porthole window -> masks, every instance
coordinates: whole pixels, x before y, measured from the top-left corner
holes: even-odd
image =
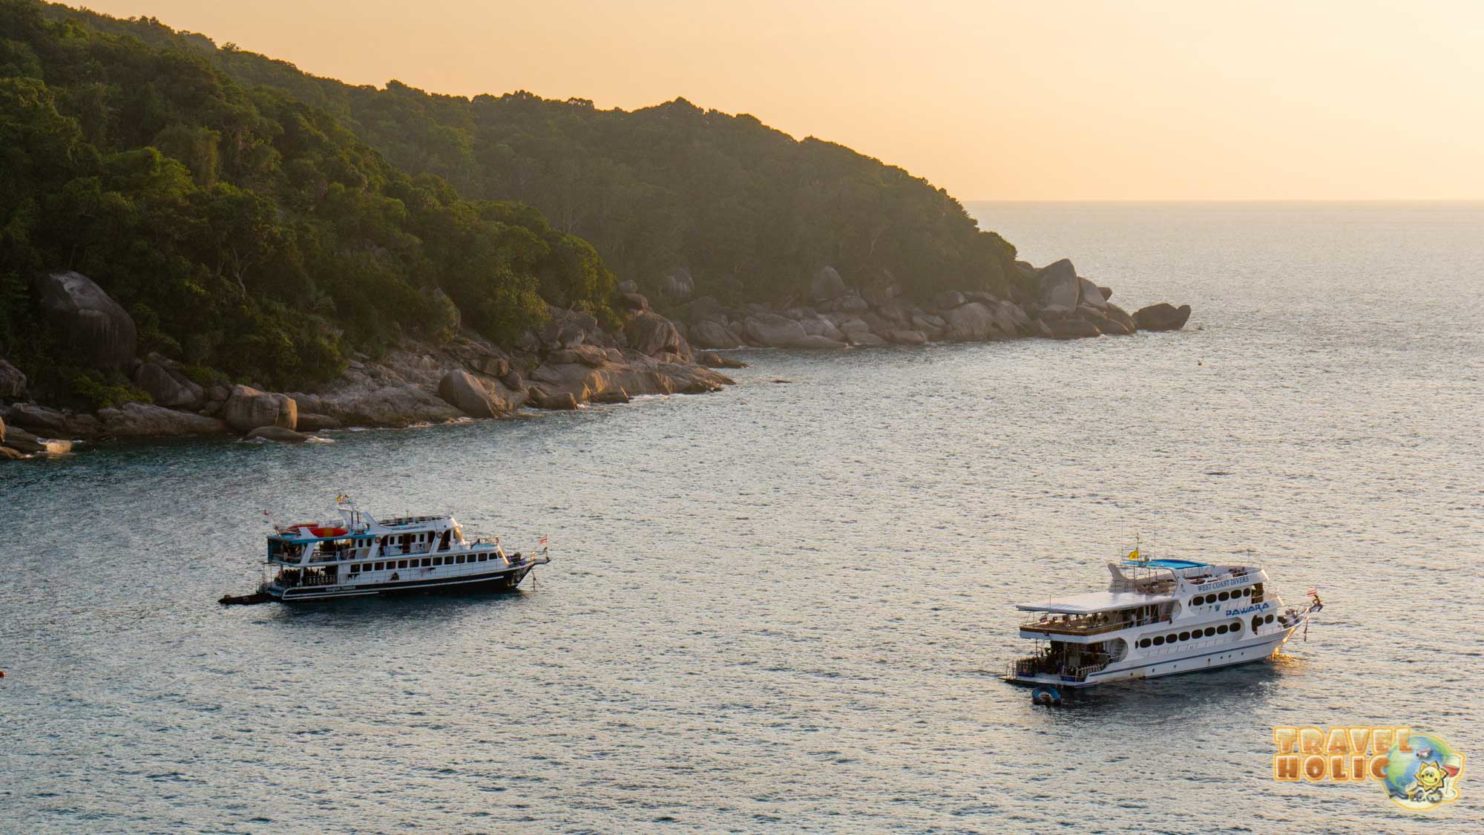
[[[1229,624],[1229,633],[1238,633],[1242,631],[1242,624],[1240,621],[1236,621]]]
[[[1199,606],[1203,604],[1204,600],[1203,596],[1196,596],[1192,598],[1191,603],[1192,606]]]
[[[1204,631],[1204,636],[1210,637],[1216,634],[1216,630],[1215,627],[1206,627]]]
[[[1251,623],[1252,631],[1256,632],[1263,621],[1261,616],[1254,616]]]
[[[1228,592],[1221,592],[1218,596],[1218,601],[1228,601],[1230,596]]]
[[[1179,641],[1185,641],[1190,639],[1190,632],[1182,632],[1179,636]]]
[[[1217,634],[1226,634],[1227,630],[1227,626],[1224,624],[1222,624],[1218,626],[1217,625],[1216,630]]]
[[[1152,639],[1153,645],[1158,646],[1163,645],[1164,641],[1165,640],[1163,636],[1156,636]]]
[[[1274,621],[1275,617],[1273,614],[1268,614],[1265,618],[1266,623],[1271,623]]]
[[[1144,638],[1139,640],[1138,646],[1141,648],[1146,648],[1150,646],[1151,642],[1149,638]]]
[[[1166,635],[1166,643],[1172,644],[1176,642],[1178,636],[1174,633]]]

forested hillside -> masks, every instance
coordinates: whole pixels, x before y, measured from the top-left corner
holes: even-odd
[[[508,341],[546,316],[544,300],[606,316],[614,279],[586,241],[552,228],[538,211],[521,204],[465,200],[449,183],[430,173],[406,174],[361,140],[340,118],[282,89],[241,83],[215,65],[207,52],[156,38],[153,43],[98,29],[29,0],[0,0],[0,353],[25,368],[36,387],[92,396],[115,381],[75,366],[55,334],[40,327],[30,283],[42,271],[75,270],[89,275],[127,309],[139,326],[140,354],[154,350],[211,373],[281,385],[313,383],[338,373],[350,349],[378,350],[404,335],[445,339],[462,321],[498,341]]]
[[[981,231],[956,200],[919,178],[838,145],[810,138],[799,142],[749,116],[706,111],[682,99],[632,112],[596,109],[588,100],[550,101],[522,92],[468,98],[429,94],[392,81],[379,90],[306,75],[288,64],[228,46],[219,49],[203,36],[178,34],[154,21],[106,21],[100,24],[201,51],[240,82],[274,87],[339,116],[357,135],[404,171],[442,176],[466,197],[520,201],[539,208],[559,230],[589,239],[615,273],[662,299],[666,275],[680,267],[694,276],[697,295],[716,295],[729,302],[756,301],[783,303],[803,295],[809,278],[820,266],[833,265],[855,286],[894,281],[908,295],[923,300],[944,289],[1008,292],[1019,274],[1011,268],[1015,250],[994,233]]]

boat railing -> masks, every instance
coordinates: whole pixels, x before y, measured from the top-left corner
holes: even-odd
[[[292,570],[280,571],[273,579],[272,584],[284,588],[294,588],[308,586],[335,585],[335,573],[312,568],[303,570]]]
[[[1058,617],[1044,616],[1040,619],[1025,622],[1020,625],[1020,630],[1058,634],[1081,635],[1100,634],[1150,624],[1161,619],[1155,615],[1131,616],[1122,615],[1114,616],[1103,612],[1086,615],[1065,615]]]

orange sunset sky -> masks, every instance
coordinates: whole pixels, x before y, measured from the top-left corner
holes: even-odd
[[[378,86],[393,78],[429,91],[470,95],[524,89],[550,98],[589,97],[600,107],[636,108],[682,96],[703,107],[750,113],[793,136],[817,135],[909,169],[965,200],[1484,199],[1484,1],[1250,0],[1246,2],[919,0],[915,2],[598,0],[401,0],[91,0],[80,5],[117,16],[153,15],[169,25],[287,60],[312,73]]]

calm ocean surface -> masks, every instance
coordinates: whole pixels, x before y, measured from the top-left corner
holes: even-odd
[[[1062,343],[1037,341],[824,355],[754,352],[729,391],[503,422],[338,434],[335,445],[259,446],[232,442],[119,445],[0,471],[0,831],[652,830],[656,829],[1329,831],[1484,830],[1484,779],[1470,763],[1459,802],[1425,819],[1394,809],[1378,785],[1278,785],[1271,780],[1272,725],[1398,724],[1439,733],[1484,763],[1484,417],[1484,205],[1041,205],[979,204],[972,210],[1038,264],[1066,255],[1129,309],[1164,299],[1196,308],[1185,332]],[[1162,556],[1261,561],[1290,605],[1317,583],[1328,605],[1308,637],[1275,663],[1108,687],[1063,710],[1040,709],[997,675],[1021,651],[1014,602],[1103,588],[1109,559],[1137,533]],[[341,490],[372,511],[445,511],[519,549],[550,533],[553,561],[516,595],[351,602],[314,608],[218,607],[216,598],[255,586],[267,508],[284,518],[321,514]]]

